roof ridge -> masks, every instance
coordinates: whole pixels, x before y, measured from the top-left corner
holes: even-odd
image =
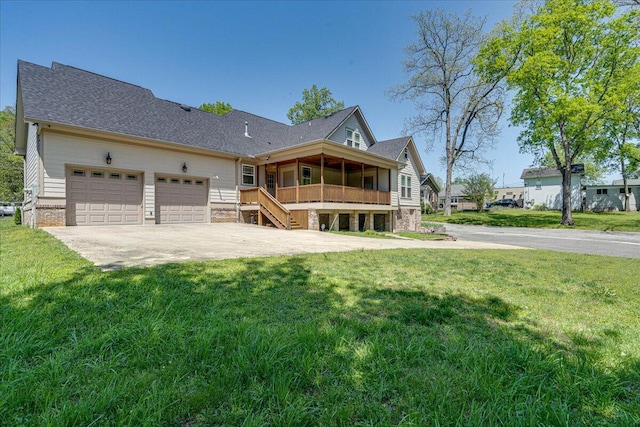
[[[99,77],[123,84],[141,89],[148,92],[155,97],[152,90],[148,88],[138,85],[121,80],[101,74],[91,71],[72,66],[53,61],[50,69],[55,71],[56,66],[64,67]],[[155,99],[161,99],[160,97]]]

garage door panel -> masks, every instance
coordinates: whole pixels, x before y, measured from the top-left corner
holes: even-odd
[[[67,224],[72,225],[98,225],[121,224],[142,224],[142,174],[128,173],[138,179],[125,182],[123,173],[115,172],[98,171],[79,168],[73,168],[68,179],[68,190],[67,207],[68,217]]]
[[[156,180],[156,211],[159,215],[157,219],[158,223],[202,223],[207,222],[207,185],[194,185],[194,179],[186,178],[181,179],[166,177],[159,177]]]

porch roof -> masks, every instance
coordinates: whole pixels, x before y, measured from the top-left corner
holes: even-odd
[[[331,162],[331,159],[345,159],[345,163],[355,163],[359,164],[363,163],[373,166],[378,166],[386,168],[396,168],[404,163],[362,150],[346,146],[346,145],[325,139],[321,139],[308,142],[291,147],[282,148],[260,154],[256,156],[260,164],[266,164],[270,163],[292,161],[298,158],[317,159],[318,165],[320,162],[320,155],[325,154],[325,162]]]

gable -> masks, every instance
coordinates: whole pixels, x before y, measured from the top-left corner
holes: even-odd
[[[328,138],[330,140],[341,144],[345,144],[347,139],[347,132],[348,130],[359,133],[361,141],[360,149],[366,151],[375,141],[368,128],[368,126],[364,120],[359,117],[360,115],[354,113],[349,117],[339,126],[335,130]]]

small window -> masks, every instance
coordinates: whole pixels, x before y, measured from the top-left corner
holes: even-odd
[[[109,176],[110,179],[121,179],[121,174],[119,173],[110,173]]]
[[[625,194],[625,190],[624,188],[620,188],[619,191],[620,194]]]
[[[166,182],[166,178],[164,177],[157,177],[157,180],[155,181],[163,183]]]
[[[137,181],[138,180],[138,176],[134,174],[127,174],[126,176],[126,180],[135,181]]]
[[[539,189],[537,190],[541,189],[541,180],[537,179],[539,180],[536,180],[536,189]]]
[[[174,178],[173,178],[169,181],[173,184],[178,184],[180,183],[180,179]]]
[[[404,150],[404,156],[405,160],[408,160],[408,147],[405,147]]]
[[[311,169],[310,167],[303,166],[302,169],[302,176],[301,185],[307,185],[311,184],[312,180]]]
[[[243,163],[242,168],[242,184],[244,185],[248,185],[252,186],[255,185],[255,166],[251,165],[244,165]]]
[[[92,171],[91,173],[91,177],[99,178],[103,178],[104,176],[104,172],[100,171]]]
[[[192,180],[190,179],[184,179],[183,182],[183,184],[191,185],[192,184]]]
[[[201,180],[196,180],[195,183],[195,185],[204,185],[204,182]]]
[[[361,136],[359,132],[358,131],[354,131],[353,133],[354,147],[359,149],[361,145]]]
[[[346,145],[352,147],[353,145],[353,133],[354,133],[352,129],[346,129]]]
[[[85,176],[85,171],[83,170],[79,170],[75,169],[72,171],[72,175],[75,176]]]

